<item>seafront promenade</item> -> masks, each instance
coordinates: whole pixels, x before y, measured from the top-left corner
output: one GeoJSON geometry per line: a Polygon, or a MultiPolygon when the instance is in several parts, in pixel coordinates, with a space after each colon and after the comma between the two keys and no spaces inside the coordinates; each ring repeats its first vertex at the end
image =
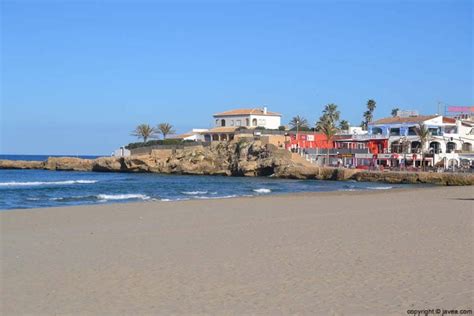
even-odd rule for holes
{"type": "Polygon", "coordinates": [[[406,315],[408,310],[445,309],[472,309],[474,264],[473,211],[474,193],[472,187],[437,187],[420,189],[362,192],[315,193],[221,200],[137,203],[31,210],[16,210],[0,212],[2,261],[0,315],[29,314],[87,314],[91,315],[118,314],[287,314],[406,315]]]}

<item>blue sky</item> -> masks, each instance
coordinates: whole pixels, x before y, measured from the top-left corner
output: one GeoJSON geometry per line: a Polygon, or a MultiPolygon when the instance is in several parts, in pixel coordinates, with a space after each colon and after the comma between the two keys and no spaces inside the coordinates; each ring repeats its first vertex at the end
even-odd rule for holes
{"type": "Polygon", "coordinates": [[[371,97],[377,101],[376,118],[389,115],[391,108],[417,109],[423,113],[436,113],[438,100],[453,105],[473,105],[473,1],[467,1],[238,1],[191,2],[129,1],[5,1],[1,1],[1,71],[0,154],[109,154],[114,148],[135,140],[129,133],[139,123],[171,122],[180,133],[195,127],[209,127],[213,113],[233,108],[266,106],[283,114],[284,124],[297,114],[307,117],[310,122],[316,121],[325,103],[337,103],[345,119],[356,125],[360,124],[366,101],[371,97]]]}

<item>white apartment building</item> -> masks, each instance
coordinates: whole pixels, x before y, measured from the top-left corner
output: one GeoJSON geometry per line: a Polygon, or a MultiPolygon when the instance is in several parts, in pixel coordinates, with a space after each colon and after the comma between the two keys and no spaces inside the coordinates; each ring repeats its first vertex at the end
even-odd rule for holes
{"type": "Polygon", "coordinates": [[[369,135],[377,135],[389,137],[388,152],[398,152],[402,145],[408,143],[409,147],[408,152],[413,153],[420,153],[422,150],[433,155],[432,165],[442,160],[458,164],[463,157],[470,157],[473,151],[474,137],[474,122],[468,119],[460,119],[436,115],[422,116],[424,115],[415,115],[417,116],[399,117],[399,116],[380,119],[369,124],[369,135]],[[416,131],[420,124],[424,124],[430,131],[430,135],[428,143],[422,148],[416,131]]]}

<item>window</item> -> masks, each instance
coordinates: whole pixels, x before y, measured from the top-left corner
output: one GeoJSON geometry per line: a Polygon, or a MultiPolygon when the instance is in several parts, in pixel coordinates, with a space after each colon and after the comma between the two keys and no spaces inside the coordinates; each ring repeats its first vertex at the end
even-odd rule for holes
{"type": "Polygon", "coordinates": [[[429,145],[430,151],[432,151],[432,152],[437,154],[442,153],[441,148],[441,146],[439,142],[431,142],[429,145]]]}
{"type": "Polygon", "coordinates": [[[257,120],[255,117],[252,121],[252,126],[257,126],[257,120]]]}
{"type": "Polygon", "coordinates": [[[221,126],[224,127],[226,126],[226,122],[225,119],[222,119],[221,122],[221,126]]]}
{"type": "Polygon", "coordinates": [[[400,136],[400,128],[391,128],[390,131],[390,136],[400,136]]]}
{"type": "Polygon", "coordinates": [[[231,120],[230,122],[230,126],[234,126],[234,120],[231,120]]]}
{"type": "Polygon", "coordinates": [[[417,128],[414,126],[410,127],[408,129],[408,135],[411,136],[416,136],[417,134],[417,128]]]}
{"type": "Polygon", "coordinates": [[[412,142],[411,143],[411,151],[412,153],[416,153],[420,152],[421,148],[421,143],[418,141],[414,141],[412,142]]]}
{"type": "Polygon", "coordinates": [[[448,134],[455,134],[457,133],[457,129],[456,126],[446,126],[445,129],[445,133],[448,134]]]}
{"type": "Polygon", "coordinates": [[[447,150],[446,150],[448,153],[455,152],[456,148],[456,144],[453,142],[448,142],[446,146],[447,150]]]}
{"type": "Polygon", "coordinates": [[[241,120],[236,120],[236,126],[241,126],[241,120]]]}
{"type": "Polygon", "coordinates": [[[472,150],[472,144],[467,142],[465,143],[463,143],[462,146],[462,150],[466,152],[471,152],[472,150]]]}
{"type": "Polygon", "coordinates": [[[246,118],[246,126],[250,126],[250,119],[248,118],[246,118]]]}
{"type": "Polygon", "coordinates": [[[372,134],[375,135],[381,135],[382,133],[382,129],[378,127],[373,127],[372,130],[372,134]]]}
{"type": "Polygon", "coordinates": [[[215,124],[217,126],[219,126],[219,121],[220,120],[216,119],[215,124]]]}
{"type": "Polygon", "coordinates": [[[429,131],[431,135],[437,136],[441,134],[440,133],[439,128],[428,128],[429,131]]]}

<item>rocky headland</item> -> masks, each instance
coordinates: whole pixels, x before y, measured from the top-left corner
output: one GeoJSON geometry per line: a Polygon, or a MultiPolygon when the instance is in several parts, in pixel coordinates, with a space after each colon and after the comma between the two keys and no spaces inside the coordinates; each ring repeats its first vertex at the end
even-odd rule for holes
{"type": "Polygon", "coordinates": [[[324,167],[318,167],[309,163],[299,156],[271,145],[266,145],[259,141],[247,141],[241,140],[225,143],[215,143],[208,147],[194,146],[178,150],[154,150],[149,154],[121,158],[117,157],[105,157],[94,159],[85,159],[66,157],[50,157],[45,162],[0,160],[0,169],[35,169],[73,171],[120,172],[145,172],[174,174],[237,176],[272,176],[282,178],[326,180],[348,180],[393,183],[421,183],[443,185],[474,185],[474,174],[462,174],[419,172],[378,172],[353,169],[343,169],[324,167]]]}

